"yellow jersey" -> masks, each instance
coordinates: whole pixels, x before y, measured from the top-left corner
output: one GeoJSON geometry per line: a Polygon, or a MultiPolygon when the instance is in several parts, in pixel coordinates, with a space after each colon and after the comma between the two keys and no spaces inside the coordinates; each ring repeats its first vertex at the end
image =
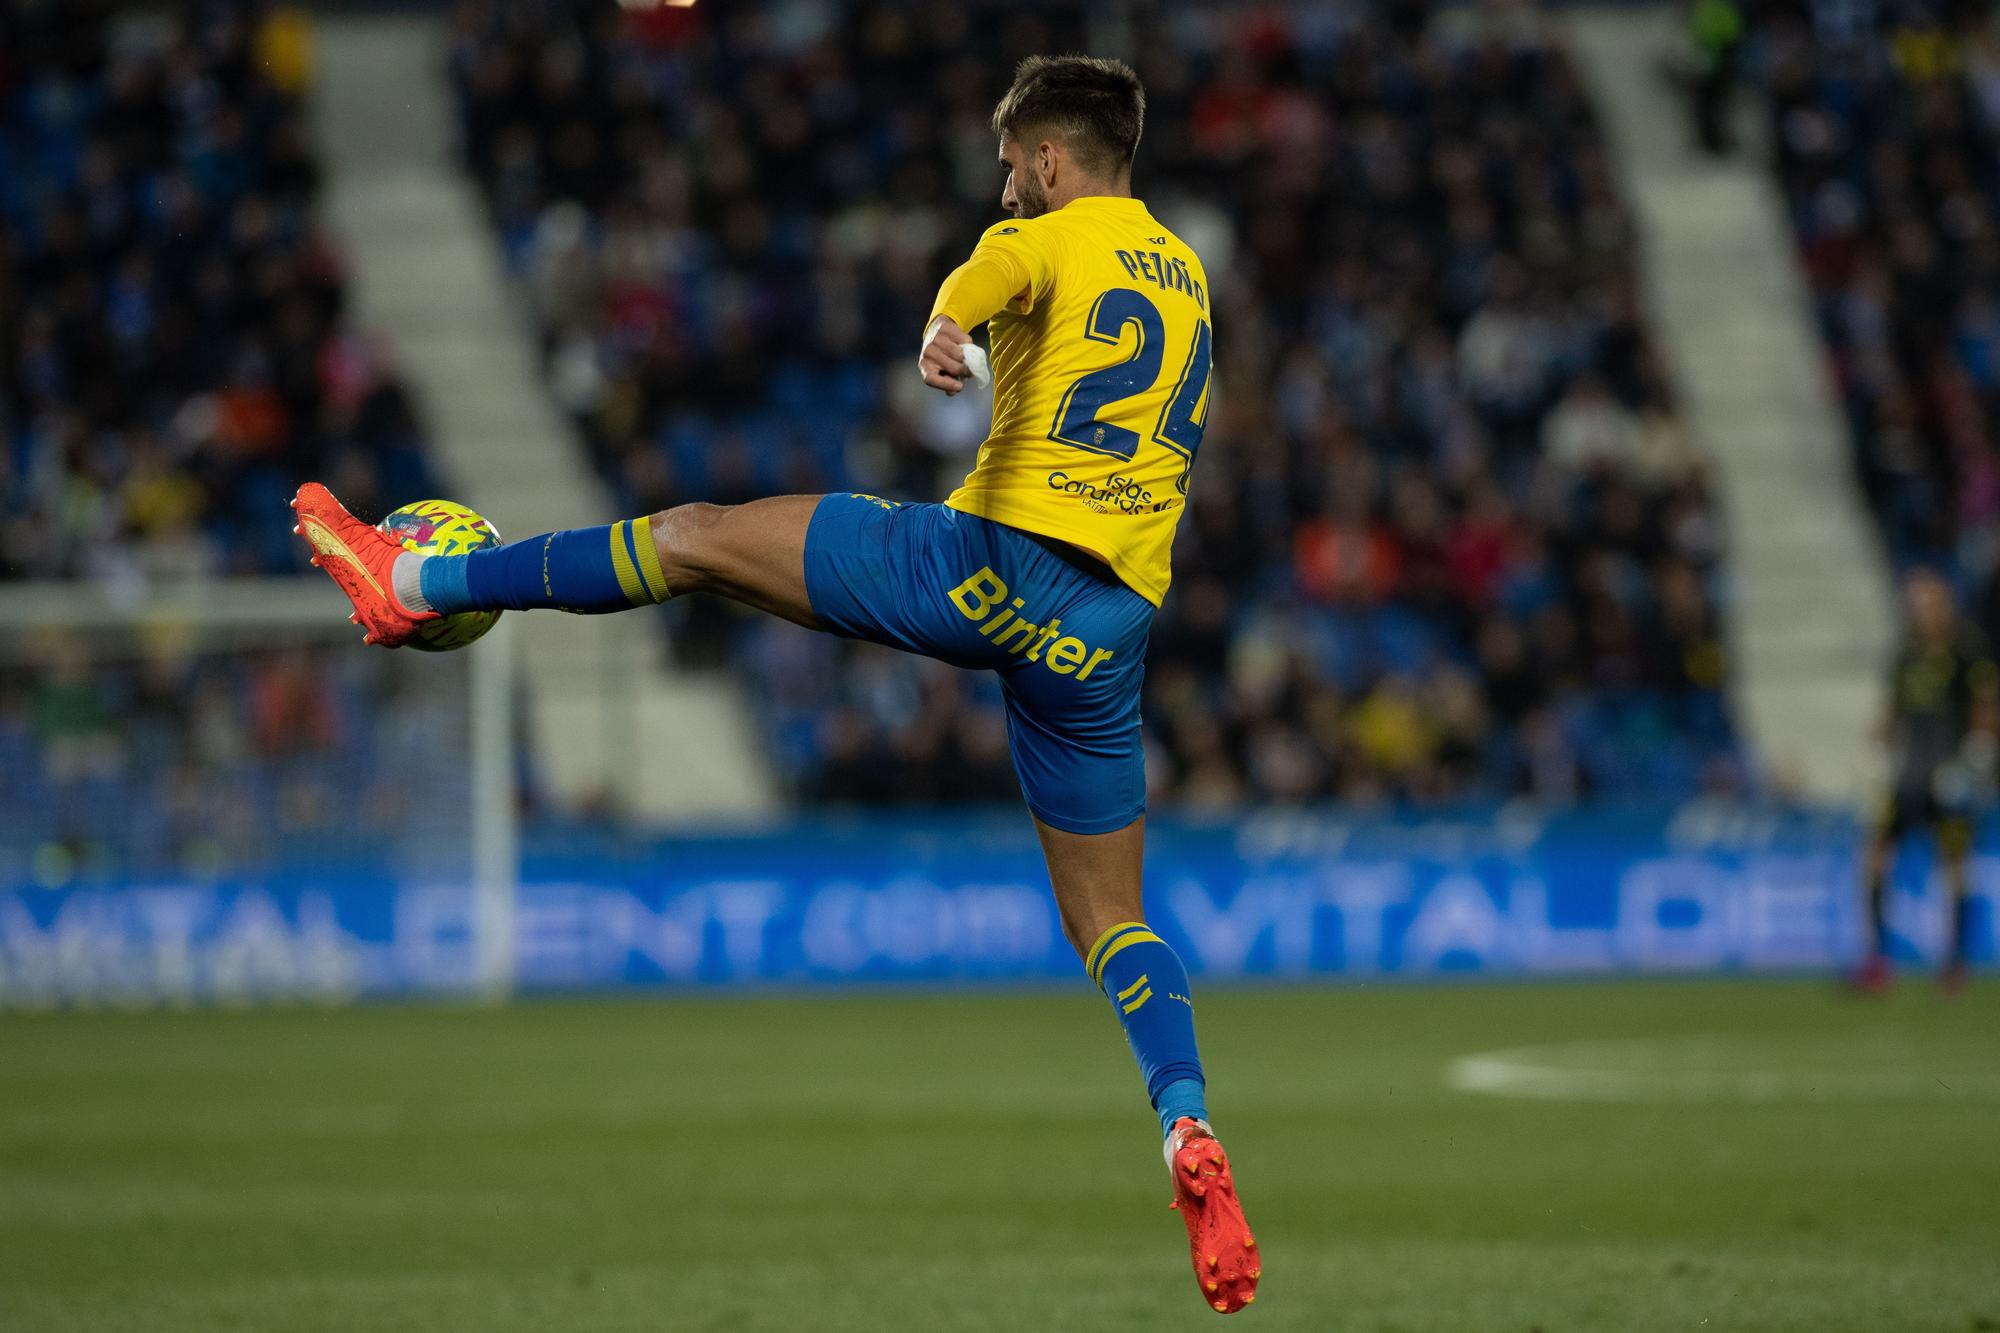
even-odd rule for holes
{"type": "Polygon", "coordinates": [[[1072,544],[1104,561],[1127,585],[1157,606],[1170,584],[1170,550],[1207,416],[1212,342],[1207,277],[1197,256],[1133,198],[1085,197],[1037,217],[992,226],[939,292],[931,318],[946,314],[968,331],[987,321],[994,381],[991,430],[965,483],[945,501],[955,509],[1072,544]]]}

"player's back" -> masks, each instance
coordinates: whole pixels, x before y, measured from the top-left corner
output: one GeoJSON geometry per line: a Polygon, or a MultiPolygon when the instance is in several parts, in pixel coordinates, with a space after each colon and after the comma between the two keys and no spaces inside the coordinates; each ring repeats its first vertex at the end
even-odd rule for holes
{"type": "Polygon", "coordinates": [[[1168,556],[1206,420],[1212,339],[1207,279],[1198,257],[1135,198],[1083,197],[1056,211],[991,227],[979,244],[1009,251],[1030,275],[1029,284],[989,325],[995,381],[992,428],[971,476],[947,501],[952,507],[1067,542],[1100,557],[1129,585],[1157,606],[1169,583],[1168,556]]]}

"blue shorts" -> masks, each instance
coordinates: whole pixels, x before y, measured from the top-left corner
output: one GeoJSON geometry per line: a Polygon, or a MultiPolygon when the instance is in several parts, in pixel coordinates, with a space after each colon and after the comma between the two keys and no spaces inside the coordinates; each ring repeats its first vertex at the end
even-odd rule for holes
{"type": "Polygon", "coordinates": [[[1146,795],[1139,704],[1153,605],[1125,585],[1088,568],[1089,561],[1019,530],[937,504],[901,504],[860,495],[832,494],[821,500],[808,527],[804,574],[814,613],[833,632],[915,652],[964,668],[996,670],[1003,689],[1012,757],[1027,804],[1038,818],[1057,829],[1082,834],[1113,832],[1143,815],[1146,795]]]}

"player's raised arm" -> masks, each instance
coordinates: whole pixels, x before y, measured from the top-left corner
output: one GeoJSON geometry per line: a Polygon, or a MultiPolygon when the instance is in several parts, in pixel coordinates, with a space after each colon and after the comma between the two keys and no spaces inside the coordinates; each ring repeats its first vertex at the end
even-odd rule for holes
{"type": "Polygon", "coordinates": [[[961,391],[969,374],[962,348],[971,341],[969,332],[1005,309],[1025,315],[1046,291],[1053,269],[1045,242],[1031,235],[1018,221],[990,227],[968,259],[951,273],[942,284],[925,331],[918,365],[926,384],[952,395],[961,391]]]}

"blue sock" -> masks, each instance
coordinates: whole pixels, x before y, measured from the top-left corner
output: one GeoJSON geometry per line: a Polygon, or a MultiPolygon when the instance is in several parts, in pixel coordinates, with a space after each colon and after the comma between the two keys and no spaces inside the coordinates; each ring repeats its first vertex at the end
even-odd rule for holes
{"type": "Polygon", "coordinates": [[[424,600],[441,615],[471,610],[552,608],[585,614],[606,613],[656,604],[670,596],[651,533],[650,518],[644,517],[606,526],[561,531],[464,555],[427,557],[418,570],[424,600]]]}
{"type": "Polygon", "coordinates": [[[1206,1121],[1205,1084],[1195,1035],[1190,986],[1185,968],[1171,948],[1141,922],[1125,922],[1108,929],[1089,950],[1085,962],[1092,979],[1112,1002],[1145,1078],[1148,1096],[1159,1116],[1164,1134],[1183,1116],[1206,1121]]]}

